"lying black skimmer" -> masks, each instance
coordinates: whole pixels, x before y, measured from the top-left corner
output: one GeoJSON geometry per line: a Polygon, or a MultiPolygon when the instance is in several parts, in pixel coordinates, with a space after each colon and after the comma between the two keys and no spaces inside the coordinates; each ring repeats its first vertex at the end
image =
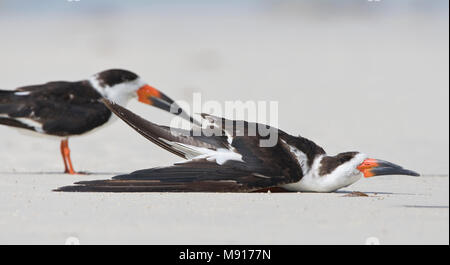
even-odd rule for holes
{"type": "Polygon", "coordinates": [[[141,170],[125,175],[117,176],[110,180],[99,180],[79,182],[72,186],[61,187],[55,191],[96,192],[252,192],[275,188],[290,191],[323,192],[331,192],[350,185],[363,177],[371,177],[379,175],[404,175],[419,176],[419,174],[386,161],[368,158],[365,154],[357,152],[346,152],[333,156],[328,156],[322,148],[306,138],[293,136],[273,127],[268,129],[279,135],[273,147],[260,147],[260,140],[264,138],[257,133],[250,137],[248,128],[254,128],[265,125],[247,122],[243,122],[238,126],[239,122],[228,120],[205,114],[201,115],[215,126],[208,126],[211,130],[222,131],[218,136],[205,136],[212,134],[204,129],[200,135],[194,132],[160,126],[143,119],[117,104],[105,101],[106,106],[138,132],[149,140],[161,147],[179,156],[189,160],[172,166],[141,170]],[[227,129],[227,125],[233,124],[232,129],[227,129]]]}
{"type": "Polygon", "coordinates": [[[71,161],[68,140],[69,136],[81,135],[108,123],[111,119],[112,113],[99,99],[106,98],[124,106],[131,99],[137,97],[139,101],[176,114],[184,118],[192,120],[185,112],[178,108],[174,101],[161,92],[145,83],[139,76],[127,70],[112,69],[98,73],[85,80],[73,82],[60,81],[37,85],[22,87],[12,91],[0,90],[0,124],[14,127],[61,138],[61,151],[65,167],[65,173],[76,174],[71,161]]]}

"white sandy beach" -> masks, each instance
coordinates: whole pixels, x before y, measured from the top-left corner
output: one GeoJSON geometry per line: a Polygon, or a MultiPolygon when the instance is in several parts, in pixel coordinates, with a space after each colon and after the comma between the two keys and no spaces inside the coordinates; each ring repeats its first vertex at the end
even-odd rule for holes
{"type": "MultiPolygon", "coordinates": [[[[2,174],[0,181],[2,189],[0,196],[0,244],[64,244],[68,238],[77,238],[81,244],[269,244],[365,244],[377,239],[380,244],[449,244],[449,217],[448,176],[429,176],[418,178],[389,176],[363,180],[352,186],[337,193],[325,194],[303,193],[241,194],[187,193],[171,194],[166,193],[144,194],[116,194],[54,193],[51,189],[81,179],[92,179],[85,177],[71,177],[63,175],[2,174]],[[368,197],[346,197],[348,191],[367,192],[368,197]]],[[[111,175],[99,175],[94,178],[107,178],[111,175]]]]}
{"type": "MultiPolygon", "coordinates": [[[[385,176],[362,180],[338,193],[324,194],[100,194],[54,193],[52,189],[86,179],[102,179],[140,169],[171,164],[180,160],[150,143],[120,121],[90,135],[70,139],[74,169],[96,173],[88,176],[70,176],[59,174],[63,168],[58,141],[27,136],[0,125],[0,244],[64,244],[68,237],[77,237],[81,244],[247,244],[365,244],[368,237],[376,237],[381,244],[449,244],[449,95],[448,12],[431,9],[424,13],[413,8],[397,9],[391,12],[362,12],[338,14],[344,10],[311,10],[300,7],[288,9],[259,9],[255,11],[215,10],[177,9],[173,12],[153,7],[136,10],[107,8],[89,12],[67,12],[7,10],[0,0],[0,89],[8,89],[55,80],[78,80],[105,69],[118,67],[133,70],[154,86],[173,98],[192,101],[193,92],[200,92],[204,101],[266,100],[279,102],[278,126],[287,132],[314,140],[330,154],[356,150],[390,161],[421,173],[423,177],[385,176]],[[344,197],[351,191],[366,192],[370,197],[344,197]]],[[[132,101],[128,108],[156,123],[168,124],[171,115],[132,101]]]]}

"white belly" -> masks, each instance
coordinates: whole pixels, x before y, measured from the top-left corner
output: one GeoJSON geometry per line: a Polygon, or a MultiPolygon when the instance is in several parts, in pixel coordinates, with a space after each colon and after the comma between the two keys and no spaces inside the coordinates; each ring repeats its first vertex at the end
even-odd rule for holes
{"type": "Polygon", "coordinates": [[[362,174],[358,174],[350,177],[338,179],[332,179],[325,177],[311,177],[307,176],[302,178],[299,182],[287,184],[280,186],[285,189],[290,191],[309,192],[332,192],[344,187],[348,186],[359,180],[362,176],[362,174]]]}

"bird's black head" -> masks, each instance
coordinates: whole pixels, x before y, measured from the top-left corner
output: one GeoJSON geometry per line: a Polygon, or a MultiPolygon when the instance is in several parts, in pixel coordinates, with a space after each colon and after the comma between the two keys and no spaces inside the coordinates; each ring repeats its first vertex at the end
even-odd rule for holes
{"type": "Polygon", "coordinates": [[[97,78],[101,86],[105,86],[112,87],[115,85],[127,82],[136,81],[139,77],[139,76],[132,72],[127,70],[117,69],[109,69],[111,70],[106,70],[101,72],[97,74],[97,78]]]}
{"type": "Polygon", "coordinates": [[[130,71],[121,69],[109,69],[96,74],[92,77],[89,80],[96,90],[105,98],[119,104],[125,105],[129,99],[137,97],[138,101],[155,107],[174,114],[191,121],[195,120],[188,115],[186,111],[182,110],[173,100],[160,91],[144,82],[138,75],[130,71]]]}
{"type": "Polygon", "coordinates": [[[362,153],[356,152],[346,152],[333,156],[324,156],[321,161],[318,174],[322,176],[332,174],[338,174],[351,176],[362,173],[365,177],[369,177],[381,175],[404,175],[419,176],[419,174],[413,171],[405,169],[400,166],[384,160],[368,158],[368,156],[362,153]]]}
{"type": "Polygon", "coordinates": [[[350,161],[355,158],[355,156],[360,153],[358,152],[345,152],[339,154],[335,156],[326,156],[321,160],[321,164],[319,170],[319,174],[323,176],[324,175],[330,174],[332,172],[338,167],[350,161]]]}

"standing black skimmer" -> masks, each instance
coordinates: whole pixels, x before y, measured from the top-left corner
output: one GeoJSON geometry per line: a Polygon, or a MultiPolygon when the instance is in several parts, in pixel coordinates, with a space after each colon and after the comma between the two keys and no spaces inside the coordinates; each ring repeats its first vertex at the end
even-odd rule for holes
{"type": "Polygon", "coordinates": [[[117,176],[110,180],[99,180],[78,182],[71,186],[61,187],[55,191],[96,192],[251,192],[272,189],[283,189],[288,191],[331,192],[350,185],[363,177],[371,177],[379,175],[404,175],[419,176],[419,174],[386,161],[368,158],[365,154],[357,152],[346,152],[333,156],[328,156],[322,148],[306,138],[292,136],[278,129],[257,123],[232,121],[205,114],[201,115],[212,124],[208,128],[215,131],[220,130],[220,135],[214,136],[204,128],[201,134],[154,124],[111,102],[103,101],[111,110],[134,129],[153,143],[181,157],[189,160],[171,166],[141,170],[127,175],[117,176]],[[255,132],[256,136],[249,136],[250,128],[257,128],[262,125],[278,135],[274,147],[260,147],[260,140],[266,138],[255,132]],[[232,130],[226,127],[233,123],[232,130]]]}
{"type": "Polygon", "coordinates": [[[127,70],[111,69],[96,74],[88,79],[74,82],[60,81],[37,85],[21,87],[13,91],[0,90],[0,124],[28,130],[61,138],[61,151],[65,167],[65,173],[76,174],[71,161],[68,140],[69,136],[81,135],[108,123],[111,119],[112,113],[99,99],[106,98],[123,106],[131,99],[137,97],[139,101],[173,113],[187,119],[193,120],[168,97],[158,90],[148,85],[137,75],[127,70]]]}

